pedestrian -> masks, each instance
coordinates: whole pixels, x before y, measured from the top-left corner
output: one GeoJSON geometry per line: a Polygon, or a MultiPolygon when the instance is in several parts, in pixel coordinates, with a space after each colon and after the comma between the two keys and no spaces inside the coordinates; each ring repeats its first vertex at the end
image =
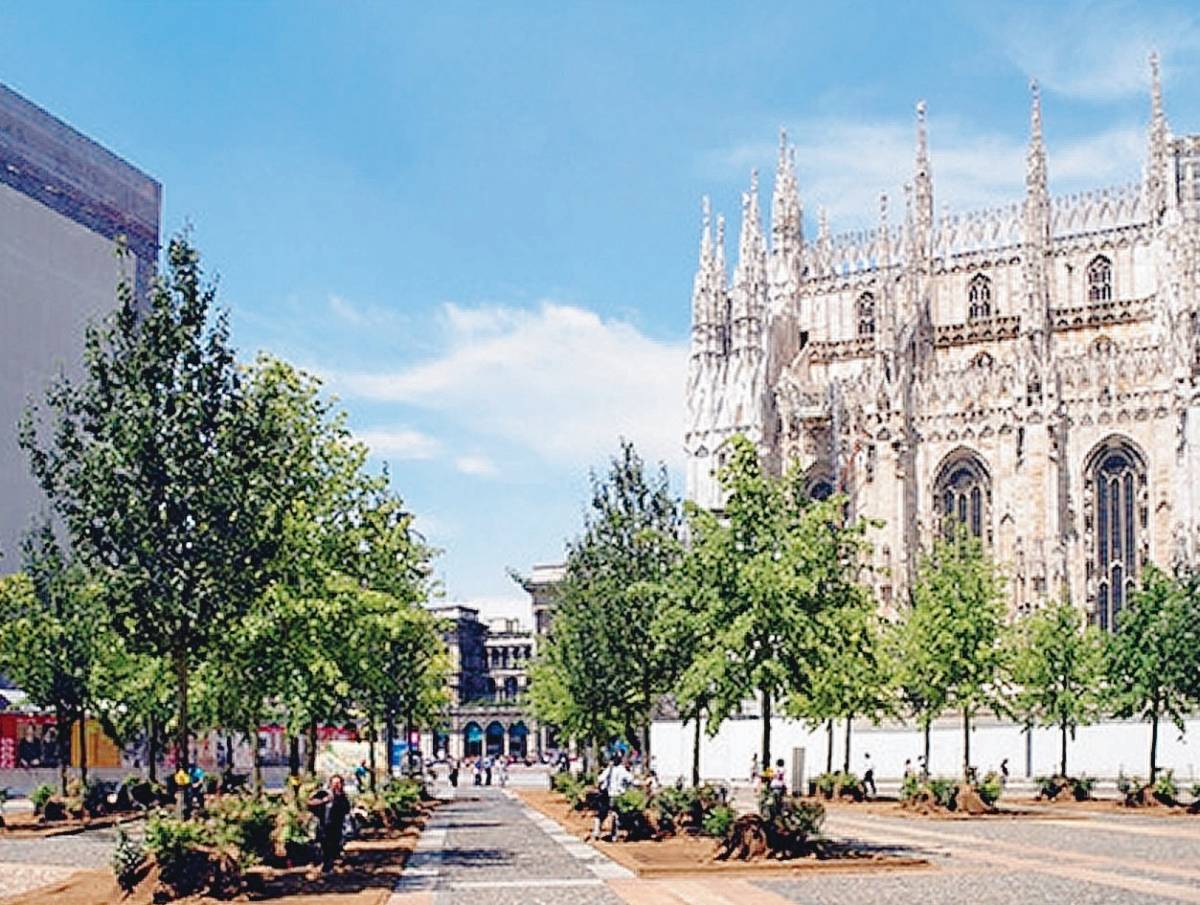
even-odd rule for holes
{"type": "Polygon", "coordinates": [[[450,784],[453,788],[457,788],[459,776],[460,766],[458,759],[452,757],[449,761],[449,769],[448,776],[450,784]]]}
{"type": "Polygon", "coordinates": [[[750,771],[750,778],[756,789],[756,791],[760,782],[759,767],[759,756],[756,751],[752,756],[750,771]]]}
{"type": "Polygon", "coordinates": [[[506,787],[508,779],[508,763],[507,758],[500,758],[498,765],[498,781],[501,788],[506,787]]]}
{"type": "Polygon", "coordinates": [[[358,791],[361,795],[367,791],[368,785],[369,770],[366,760],[362,760],[355,769],[354,774],[358,791]]]}
{"type": "Polygon", "coordinates": [[[771,773],[768,786],[772,794],[778,798],[782,798],[786,793],[787,789],[785,764],[784,760],[780,758],[776,762],[775,766],[771,773]]]}
{"type": "Polygon", "coordinates": [[[1001,783],[1002,787],[1006,787],[1008,782],[1009,774],[1008,759],[1007,757],[1002,760],[1000,765],[1001,783]]]}
{"type": "Polygon", "coordinates": [[[877,797],[877,791],[874,776],[874,770],[872,761],[869,753],[864,753],[864,760],[863,787],[871,799],[877,797]]]}
{"type": "Polygon", "coordinates": [[[343,776],[335,773],[329,780],[327,789],[318,790],[309,800],[309,809],[318,815],[319,837],[322,853],[322,870],[326,873],[332,872],[335,861],[340,857],[345,830],[345,823],[350,811],[350,803],[345,793],[343,776]]]}
{"type": "Polygon", "coordinates": [[[485,775],[485,785],[490,786],[492,785],[493,770],[493,758],[490,756],[485,757],[483,766],[485,775]]]}
{"type": "Polygon", "coordinates": [[[599,778],[598,785],[599,797],[597,812],[590,838],[597,839],[601,838],[604,821],[612,814],[612,826],[610,841],[616,842],[619,827],[618,822],[619,817],[612,803],[635,783],[633,774],[626,768],[623,755],[615,754],[599,778]]]}
{"type": "Polygon", "coordinates": [[[920,777],[923,781],[929,779],[929,771],[927,759],[924,755],[920,755],[918,758],[919,773],[920,777]]]}
{"type": "Polygon", "coordinates": [[[479,757],[475,757],[472,762],[473,770],[473,784],[476,786],[482,786],[482,765],[479,757]]]}

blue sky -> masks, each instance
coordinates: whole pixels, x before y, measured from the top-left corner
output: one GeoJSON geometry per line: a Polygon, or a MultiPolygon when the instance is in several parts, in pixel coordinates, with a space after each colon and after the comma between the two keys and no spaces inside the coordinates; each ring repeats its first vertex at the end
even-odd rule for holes
{"type": "Polygon", "coordinates": [[[1177,132],[1200,131],[1200,99],[1192,89],[1200,62],[1200,14],[1185,4],[890,4],[476,3],[48,3],[0,4],[0,80],[157,177],[164,184],[164,234],[189,223],[232,313],[236,343],[246,355],[266,349],[323,375],[443,553],[437,566],[450,599],[480,601],[491,613],[517,608],[523,596],[504,571],[560,558],[563,540],[578,529],[590,467],[601,467],[622,433],[679,473],[684,369],[701,194],[729,217],[732,260],[740,195],[757,165],[769,194],[779,126],[794,139],[809,234],[819,206],[827,207],[833,232],[871,225],[881,189],[896,196],[911,167],[913,103],[928,100],[936,200],[957,209],[1016,201],[1022,182],[1030,76],[1042,82],[1052,191],[1063,192],[1123,183],[1139,176],[1147,106],[1147,52],[1163,54],[1167,112],[1177,132]]]}

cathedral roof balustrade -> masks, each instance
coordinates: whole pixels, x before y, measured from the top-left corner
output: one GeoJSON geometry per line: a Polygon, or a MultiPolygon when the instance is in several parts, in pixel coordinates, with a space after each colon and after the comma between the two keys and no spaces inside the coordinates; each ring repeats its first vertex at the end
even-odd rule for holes
{"type": "Polygon", "coordinates": [[[875,349],[875,335],[865,335],[854,339],[833,341],[818,341],[812,342],[804,349],[812,363],[828,363],[834,361],[873,356],[875,349]]]}
{"type": "Polygon", "coordinates": [[[1086,305],[1056,308],[1052,309],[1052,323],[1055,330],[1064,331],[1139,322],[1151,319],[1155,295],[1150,295],[1142,298],[1134,299],[1123,299],[1092,302],[1086,305]]]}
{"type": "Polygon", "coordinates": [[[935,346],[939,348],[967,345],[974,343],[1016,338],[1020,331],[1020,316],[993,316],[965,322],[935,326],[935,346]]]}
{"type": "Polygon", "coordinates": [[[1145,211],[1142,187],[1140,183],[1132,183],[1122,186],[1078,193],[1054,198],[1051,202],[1051,233],[1055,238],[1117,229],[1145,224],[1149,219],[1145,211]]]}

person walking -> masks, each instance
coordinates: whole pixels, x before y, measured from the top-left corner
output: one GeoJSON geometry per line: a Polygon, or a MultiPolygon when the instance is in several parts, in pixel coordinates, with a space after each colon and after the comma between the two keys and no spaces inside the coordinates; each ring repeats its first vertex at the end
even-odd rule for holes
{"type": "Polygon", "coordinates": [[[473,759],[473,782],[474,786],[482,786],[482,766],[480,758],[477,757],[473,759]]]}
{"type": "Polygon", "coordinates": [[[344,788],[344,780],[341,775],[335,774],[329,778],[328,788],[319,790],[309,799],[308,807],[318,816],[319,838],[322,854],[322,870],[326,873],[332,872],[335,861],[341,856],[344,833],[344,824],[350,812],[350,803],[344,788]]]}
{"type": "Polygon", "coordinates": [[[877,797],[877,790],[875,782],[873,764],[869,753],[864,753],[863,789],[872,799],[877,797]]]}
{"type": "Polygon", "coordinates": [[[501,757],[498,762],[498,781],[501,788],[506,787],[508,779],[508,758],[501,757]]]}
{"type": "Polygon", "coordinates": [[[368,789],[368,778],[370,772],[366,760],[362,760],[356,767],[354,772],[356,784],[359,794],[365,793],[368,789]]]}
{"type": "Polygon", "coordinates": [[[1006,787],[1008,782],[1009,776],[1008,758],[1007,757],[1002,760],[1000,765],[1001,783],[1002,787],[1006,787]]]}
{"type": "Polygon", "coordinates": [[[612,825],[610,841],[616,841],[618,829],[618,817],[613,806],[614,800],[626,791],[634,782],[633,775],[625,768],[623,755],[614,754],[608,765],[599,777],[598,784],[599,799],[591,833],[589,839],[601,839],[605,821],[612,815],[612,825]]]}
{"type": "Polygon", "coordinates": [[[448,778],[450,783],[453,788],[457,789],[460,769],[459,759],[451,757],[449,761],[449,765],[448,778]]]}
{"type": "Polygon", "coordinates": [[[490,786],[492,785],[493,772],[493,759],[490,755],[484,758],[483,766],[485,777],[485,785],[490,786]]]}

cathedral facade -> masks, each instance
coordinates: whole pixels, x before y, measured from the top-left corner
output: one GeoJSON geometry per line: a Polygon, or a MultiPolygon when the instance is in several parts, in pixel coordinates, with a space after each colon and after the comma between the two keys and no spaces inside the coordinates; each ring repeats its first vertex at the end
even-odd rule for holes
{"type": "Polygon", "coordinates": [[[852,513],[881,523],[872,531],[874,592],[885,610],[907,602],[919,555],[953,519],[984,541],[1005,572],[1013,610],[1067,595],[1102,629],[1111,630],[1148,562],[1169,566],[1197,559],[1200,517],[1200,325],[1197,282],[1200,260],[1200,135],[1174,136],[1164,113],[1156,58],[1151,60],[1152,88],[1144,177],[1135,184],[1064,197],[1049,195],[1038,89],[1033,91],[1024,198],[1009,207],[961,214],[934,213],[934,180],[923,104],[918,104],[914,170],[897,217],[881,196],[877,229],[831,237],[823,213],[815,240],[806,239],[792,150],[782,137],[767,234],[761,226],[756,175],[743,199],[736,265],[727,275],[722,219],[712,224],[707,201],[693,298],[685,441],[687,497],[714,509],[723,505],[717,476],[729,437],[742,433],[757,444],[769,469],[801,468],[811,497],[845,493],[852,513]]]}

